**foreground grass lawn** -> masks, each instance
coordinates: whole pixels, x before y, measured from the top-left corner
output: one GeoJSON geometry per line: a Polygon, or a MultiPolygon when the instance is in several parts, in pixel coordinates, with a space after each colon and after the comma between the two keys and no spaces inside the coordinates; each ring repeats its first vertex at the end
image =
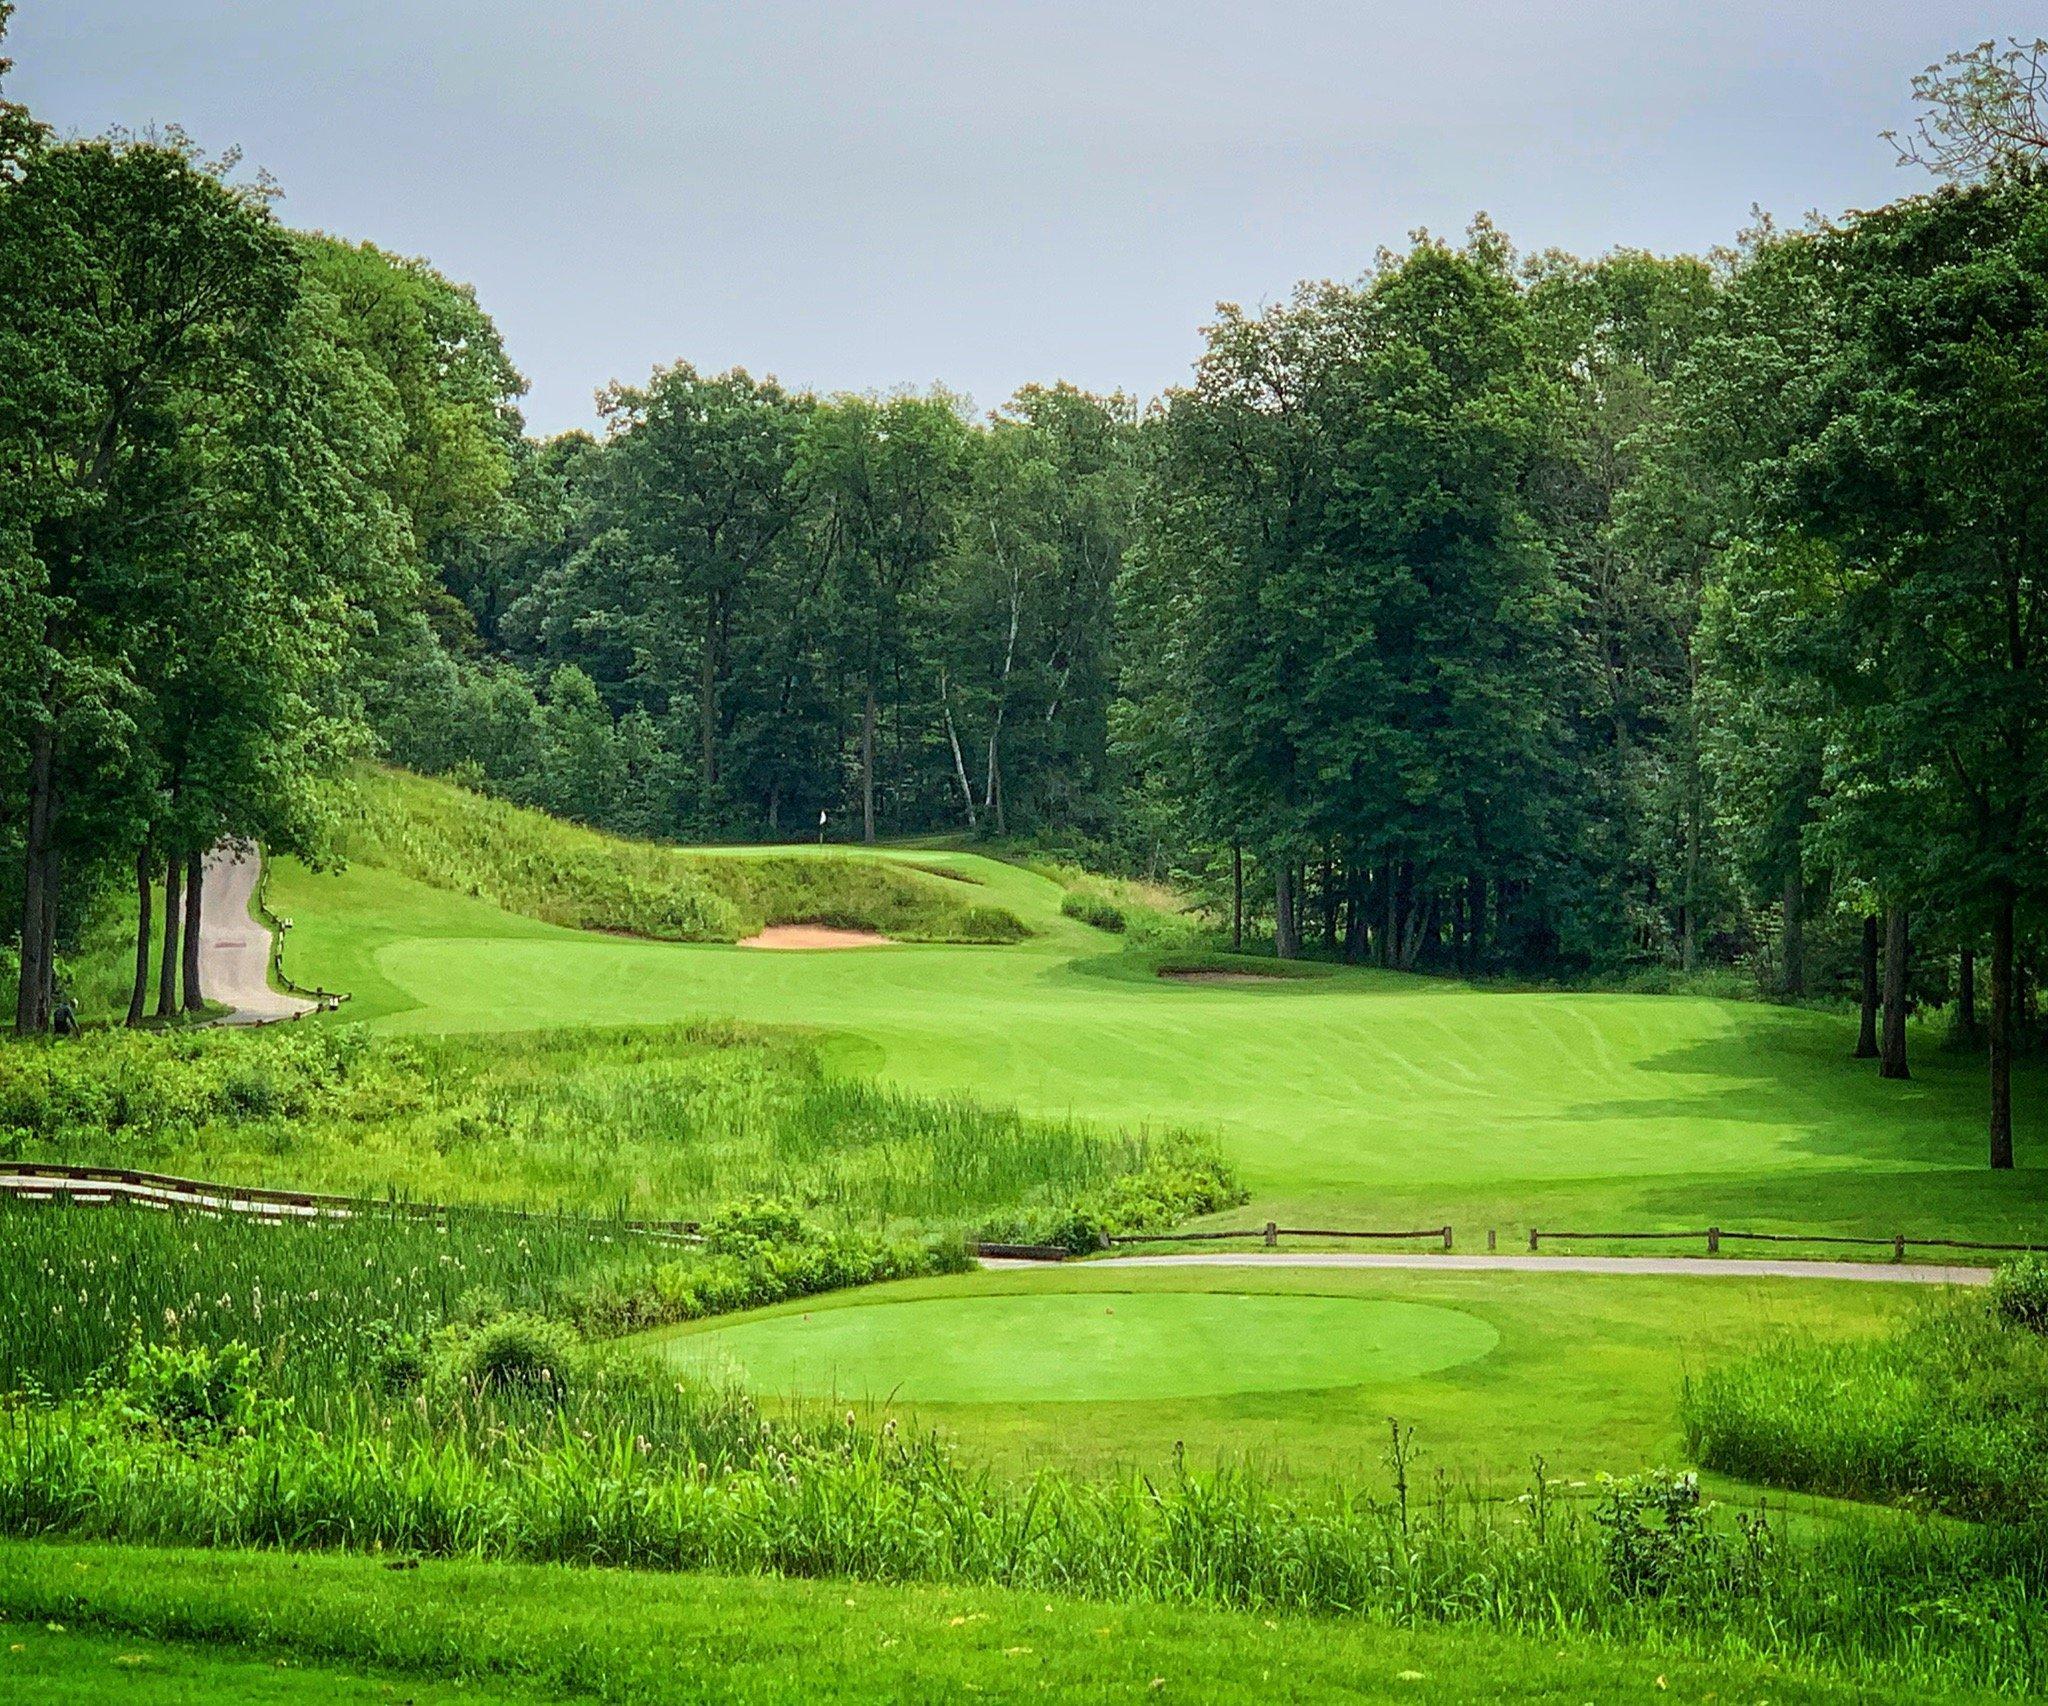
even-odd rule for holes
{"type": "Polygon", "coordinates": [[[827,1397],[917,1415],[1000,1467],[1157,1468],[1181,1445],[1195,1462],[1248,1458],[1277,1473],[1377,1485],[1391,1416],[1414,1428],[1422,1475],[1519,1493],[1538,1453],[1554,1475],[1585,1478],[1683,1462],[1676,1403],[1686,1375],[1740,1355],[1779,1331],[1837,1339],[1872,1333],[1923,1301],[1896,1288],[1825,1281],[1463,1272],[1091,1269],[1084,1265],[1045,1270],[988,1272],[865,1289],[650,1335],[641,1342],[685,1368],[735,1372],[763,1396],[827,1397]]]}
{"type": "Polygon", "coordinates": [[[0,1693],[13,1700],[32,1700],[52,1706],[189,1706],[200,1701],[227,1706],[401,1706],[444,1706],[458,1701],[490,1706],[496,1702],[534,1697],[476,1685],[463,1678],[373,1675],[326,1665],[309,1665],[269,1653],[207,1643],[175,1643],[141,1637],[80,1632],[62,1625],[30,1625],[16,1631],[0,1628],[8,1637],[0,1654],[0,1693]]]}
{"type": "Polygon", "coordinates": [[[1370,1226],[1454,1222],[1467,1249],[1492,1225],[1515,1241],[1527,1225],[1706,1226],[2015,1238],[2048,1234],[2048,1178],[2042,1167],[2048,1073],[2031,1066],[2017,1084],[2019,1172],[1998,1176],[1983,1167],[1981,1066],[1940,1053],[1920,1034],[1913,1081],[1891,1084],[1851,1057],[1852,1021],[1835,1015],[1697,998],[1505,992],[1359,969],[1256,987],[1175,985],[1153,976],[1154,955],[1116,953],[1116,939],[1059,914],[1060,888],[1022,869],[968,854],[917,850],[919,864],[959,870],[1034,929],[1031,940],[1002,947],[898,946],[855,953],[767,953],[727,946],[655,943],[556,928],[365,866],[326,876],[280,861],[272,899],[295,923],[286,954],[294,976],[354,993],[344,1015],[395,1030],[512,1030],[721,1017],[826,1030],[834,1064],[915,1088],[1127,1126],[1182,1124],[1216,1132],[1254,1193],[1237,1222],[1370,1226]]]}
{"type": "Polygon", "coordinates": [[[401,1568],[376,1558],[184,1551],[0,1541],[0,1612],[17,1633],[0,1626],[0,1695],[58,1701],[373,1700],[820,1701],[1040,1696],[1125,1701],[1566,1701],[1881,1702],[1897,1695],[1741,1661],[1707,1662],[1572,1638],[1539,1641],[1488,1633],[1053,1600],[996,1589],[915,1588],[432,1562],[401,1568]]]}

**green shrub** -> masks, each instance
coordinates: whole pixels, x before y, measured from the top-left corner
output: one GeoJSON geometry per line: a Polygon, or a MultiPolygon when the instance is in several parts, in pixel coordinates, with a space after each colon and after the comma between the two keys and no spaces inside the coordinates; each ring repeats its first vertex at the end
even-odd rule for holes
{"type": "Polygon", "coordinates": [[[1128,929],[1128,919],[1121,908],[1102,896],[1078,890],[1067,892],[1060,908],[1064,915],[1108,932],[1122,934],[1128,929]]]}
{"type": "Polygon", "coordinates": [[[257,1354],[238,1340],[216,1347],[136,1342],[131,1344],[119,1383],[111,1388],[112,1399],[125,1420],[182,1442],[215,1441],[246,1435],[261,1421],[262,1407],[257,1385],[257,1354]]]}
{"type": "Polygon", "coordinates": [[[721,1207],[702,1222],[703,1248],[710,1254],[755,1255],[765,1246],[798,1240],[805,1234],[805,1224],[798,1208],[773,1198],[756,1196],[721,1207]]]}
{"type": "Polygon", "coordinates": [[[493,1393],[513,1393],[558,1402],[567,1395],[579,1348],[575,1334],[565,1324],[528,1313],[510,1314],[455,1336],[446,1351],[447,1371],[456,1379],[477,1390],[493,1393]]]}
{"type": "Polygon", "coordinates": [[[963,1270],[970,1261],[958,1237],[922,1239],[820,1229],[783,1203],[758,1199],[726,1208],[706,1221],[702,1245],[661,1259],[643,1255],[600,1268],[558,1289],[560,1306],[588,1334],[609,1336],[759,1307],[847,1287],[963,1270]]]}
{"type": "Polygon", "coordinates": [[[2003,1264],[1994,1275],[1990,1290],[1991,1305],[1997,1315],[2007,1322],[2036,1334],[2048,1334],[2048,1258],[2038,1254],[2028,1254],[2003,1264]]]}

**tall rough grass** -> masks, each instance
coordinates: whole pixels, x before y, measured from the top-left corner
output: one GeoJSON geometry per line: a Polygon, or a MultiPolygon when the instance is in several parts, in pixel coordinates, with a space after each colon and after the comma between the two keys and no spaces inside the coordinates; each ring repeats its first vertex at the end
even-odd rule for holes
{"type": "Polygon", "coordinates": [[[251,1034],[93,1035],[67,1046],[0,1049],[0,1156],[146,1167],[239,1183],[650,1218],[697,1218],[724,1200],[758,1193],[790,1198],[842,1224],[969,1228],[992,1217],[1063,1206],[1145,1166],[1158,1141],[953,1098],[921,1096],[826,1075],[812,1046],[799,1039],[728,1025],[424,1039],[380,1039],[346,1027],[302,1026],[251,1034]]]}
{"type": "Polygon", "coordinates": [[[1030,933],[1011,912],[977,900],[973,886],[950,882],[906,862],[846,855],[775,854],[726,857],[608,835],[454,786],[384,768],[361,768],[338,837],[345,856],[449,891],[479,897],[512,912],[560,925],[685,941],[734,941],[771,924],[808,922],[871,930],[909,941],[999,943],[1018,941],[1030,933]]]}
{"type": "Polygon", "coordinates": [[[1682,1408],[1688,1447],[1703,1464],[1749,1479],[1848,1497],[1906,1502],[1991,1521],[2048,1520],[2048,1340],[1972,1297],[1933,1304],[1889,1337],[1842,1343],[1787,1337],[1751,1357],[1688,1382],[1682,1408]]]}
{"type": "Polygon", "coordinates": [[[967,1261],[960,1241],[827,1231],[778,1203],[738,1204],[709,1219],[701,1245],[648,1238],[618,1226],[472,1211],[431,1219],[371,1211],[353,1217],[279,1224],[141,1209],[81,1209],[0,1202],[0,1255],[4,1253],[8,1308],[0,1314],[0,1392],[73,1393],[106,1374],[131,1346],[153,1344],[206,1351],[238,1343],[252,1348],[266,1380],[303,1405],[387,1376],[393,1355],[420,1355],[437,1333],[509,1318],[549,1319],[601,1336],[867,1283],[959,1270],[967,1261]]]}
{"type": "Polygon", "coordinates": [[[1029,869],[1059,884],[1066,891],[1061,908],[1063,915],[1124,937],[1140,947],[1189,948],[1214,940],[1218,926],[1198,902],[1164,884],[1105,874],[1069,860],[1035,853],[1022,861],[1029,869]]]}
{"type": "Polygon", "coordinates": [[[2048,1681],[2048,1573],[2037,1534],[1899,1524],[1834,1526],[1803,1538],[1708,1517],[1682,1477],[1616,1485],[1595,1505],[1557,1503],[1540,1480],[1522,1504],[1504,1509],[1442,1492],[1428,1500],[1287,1496],[1247,1471],[1199,1472],[1177,1462],[1158,1475],[1084,1481],[1053,1473],[1010,1483],[966,1465],[932,1436],[823,1418],[768,1421],[735,1395],[653,1383],[616,1370],[556,1397],[551,1383],[504,1384],[336,1406],[319,1426],[257,1393],[165,1413],[162,1380],[137,1381],[71,1404],[18,1407],[0,1421],[0,1530],[166,1544],[272,1547],[1008,1586],[1101,1598],[1364,1616],[1401,1624],[1457,1622],[1548,1634],[1583,1631],[1700,1652],[1737,1651],[1883,1681],[1902,1695],[1962,1684],[2028,1692],[2048,1681]],[[614,1420],[578,1403],[596,1390],[614,1420]]]}

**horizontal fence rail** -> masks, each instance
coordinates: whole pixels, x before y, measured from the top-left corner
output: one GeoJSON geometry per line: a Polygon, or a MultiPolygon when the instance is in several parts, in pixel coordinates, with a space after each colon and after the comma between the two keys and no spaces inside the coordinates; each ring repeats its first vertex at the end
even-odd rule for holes
{"type": "Polygon", "coordinates": [[[1287,1228],[1268,1222],[1263,1229],[1112,1235],[1103,1240],[1108,1245],[1241,1240],[1258,1236],[1270,1248],[1282,1237],[1355,1240],[1403,1240],[1426,1239],[1441,1242],[1441,1248],[1448,1250],[1453,1247],[1453,1228],[1449,1225],[1409,1230],[1348,1230],[1287,1228]]]}
{"type": "Polygon", "coordinates": [[[1889,1248],[1895,1260],[1903,1261],[1907,1248],[1939,1248],[2008,1253],[2048,1253],[2048,1244],[1983,1242],[1943,1237],[1914,1237],[1903,1234],[1869,1236],[1792,1232],[1761,1232],[1711,1227],[1700,1230],[1644,1231],[1583,1231],[1541,1230],[1532,1226],[1529,1231],[1529,1251],[1538,1252],[1542,1241],[1563,1242],[1599,1242],[1633,1240],[1704,1240],[1709,1254],[1718,1254],[1723,1240],[1786,1243],[1846,1245],[1889,1248]]]}
{"type": "Polygon", "coordinates": [[[491,1217],[514,1221],[542,1221],[677,1241],[691,1241],[700,1233],[696,1221],[635,1220],[478,1205],[453,1205],[397,1199],[381,1199],[224,1184],[138,1170],[45,1164],[0,1163],[0,1195],[31,1202],[65,1202],[88,1206],[124,1203],[149,1208],[216,1214],[237,1213],[270,1222],[384,1216],[444,1223],[450,1214],[464,1218],[491,1217]]]}

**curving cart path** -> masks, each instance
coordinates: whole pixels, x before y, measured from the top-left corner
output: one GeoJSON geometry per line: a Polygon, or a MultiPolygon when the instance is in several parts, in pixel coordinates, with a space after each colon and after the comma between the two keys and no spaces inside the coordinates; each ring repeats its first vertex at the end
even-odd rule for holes
{"type": "Polygon", "coordinates": [[[252,844],[222,842],[207,856],[203,869],[200,944],[203,989],[208,998],[234,1009],[220,1023],[250,1025],[295,1018],[316,1008],[316,1002],[272,989],[268,975],[272,949],[272,932],[254,916],[253,903],[262,857],[252,844]]]}

